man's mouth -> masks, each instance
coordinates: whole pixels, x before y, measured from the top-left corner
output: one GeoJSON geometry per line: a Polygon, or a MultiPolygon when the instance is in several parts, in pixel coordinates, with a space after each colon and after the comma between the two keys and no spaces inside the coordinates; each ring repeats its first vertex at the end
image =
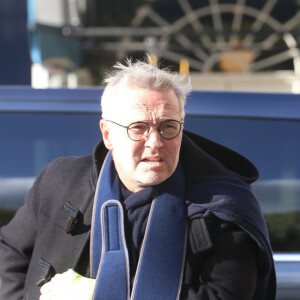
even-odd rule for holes
{"type": "Polygon", "coordinates": [[[156,157],[152,158],[146,157],[148,158],[144,158],[140,161],[142,162],[151,163],[159,163],[163,161],[164,160],[160,157],[156,157]]]}

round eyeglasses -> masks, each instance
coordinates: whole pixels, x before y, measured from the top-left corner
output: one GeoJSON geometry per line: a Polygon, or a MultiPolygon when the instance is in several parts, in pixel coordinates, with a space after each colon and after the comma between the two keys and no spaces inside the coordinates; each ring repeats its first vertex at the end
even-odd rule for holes
{"type": "Polygon", "coordinates": [[[158,128],[158,132],[162,138],[167,139],[172,139],[176,138],[179,134],[181,130],[183,123],[176,120],[166,120],[156,124],[150,124],[140,121],[129,124],[131,125],[125,126],[110,120],[104,120],[112,123],[127,129],[127,133],[129,138],[134,141],[140,141],[144,139],[149,135],[151,127],[153,126],[157,126],[158,128]]]}

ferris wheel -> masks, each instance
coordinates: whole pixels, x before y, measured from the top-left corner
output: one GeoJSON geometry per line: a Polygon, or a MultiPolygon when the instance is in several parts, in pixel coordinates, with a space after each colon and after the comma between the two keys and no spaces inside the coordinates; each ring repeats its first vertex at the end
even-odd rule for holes
{"type": "MultiPolygon", "coordinates": [[[[132,22],[133,29],[139,28],[140,32],[147,31],[144,43],[148,52],[153,53],[159,57],[178,62],[184,59],[188,60],[191,68],[201,72],[208,72],[218,68],[225,71],[229,69],[247,72],[254,72],[275,69],[279,64],[288,63],[290,67],[296,74],[300,74],[300,53],[298,41],[300,17],[300,11],[296,11],[294,15],[282,23],[271,14],[278,0],[267,0],[261,8],[248,6],[245,0],[237,0],[231,3],[222,4],[215,0],[209,0],[209,5],[193,9],[188,0],[177,0],[182,10],[182,16],[171,23],[162,17],[149,5],[140,8],[132,22]],[[143,24],[152,21],[152,27],[144,27],[143,24]]],[[[127,39],[128,46],[134,46],[134,38],[127,39]]]]}
{"type": "MultiPolygon", "coordinates": [[[[245,72],[254,72],[284,68],[291,70],[296,74],[300,74],[299,26],[300,22],[300,10],[295,10],[294,14],[282,21],[272,14],[275,6],[281,3],[280,0],[274,0],[256,1],[256,6],[245,0],[230,0],[226,1],[214,0],[201,1],[185,0],[169,1],[170,12],[175,3],[179,8],[180,14],[171,19],[161,14],[157,6],[149,4],[140,6],[136,11],[135,15],[128,26],[92,27],[83,28],[75,27],[62,29],[65,35],[83,36],[89,38],[98,38],[98,49],[126,53],[141,52],[153,54],[159,58],[178,63],[184,59],[189,62],[190,69],[200,72],[209,72],[217,69],[225,71],[230,69],[245,72]]],[[[167,1],[153,1],[153,3],[169,2],[167,1]]],[[[287,0],[284,4],[288,4],[287,0]]]]}

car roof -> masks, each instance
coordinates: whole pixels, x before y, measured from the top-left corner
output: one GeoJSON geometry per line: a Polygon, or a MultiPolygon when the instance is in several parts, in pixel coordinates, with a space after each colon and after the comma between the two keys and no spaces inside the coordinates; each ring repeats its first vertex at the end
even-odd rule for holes
{"type": "MultiPolygon", "coordinates": [[[[188,96],[185,108],[186,116],[229,117],[285,119],[290,119],[300,120],[300,95],[283,93],[265,93],[243,92],[223,92],[201,91],[194,91],[188,96]]],[[[103,90],[104,89],[95,87],[70,89],[69,88],[49,89],[36,89],[29,87],[0,87],[0,112],[51,112],[74,113],[78,112],[93,113],[101,113],[100,100],[103,90]]]]}

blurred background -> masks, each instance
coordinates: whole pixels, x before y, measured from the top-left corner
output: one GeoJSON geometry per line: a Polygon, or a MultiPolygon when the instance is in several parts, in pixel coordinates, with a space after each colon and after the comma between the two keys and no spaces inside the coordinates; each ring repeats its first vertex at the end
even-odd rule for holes
{"type": "Polygon", "coordinates": [[[223,90],[285,92],[300,93],[300,0],[166,0],[26,0],[0,0],[0,85],[31,85],[38,88],[61,87],[100,86],[105,73],[118,60],[124,61],[125,57],[142,58],[148,54],[162,66],[171,66],[172,70],[190,75],[194,90],[223,90]]]}

